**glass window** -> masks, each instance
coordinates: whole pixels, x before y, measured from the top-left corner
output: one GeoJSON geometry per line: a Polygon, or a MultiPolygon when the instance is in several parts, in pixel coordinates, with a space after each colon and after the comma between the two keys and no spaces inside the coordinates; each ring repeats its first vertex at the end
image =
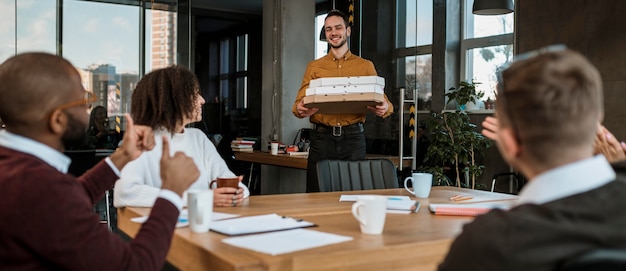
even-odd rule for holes
{"type": "Polygon", "coordinates": [[[325,18],[327,14],[328,13],[324,13],[316,16],[314,35],[315,45],[315,59],[317,59],[324,56],[328,54],[328,43],[325,41],[321,41],[320,38],[321,29],[323,29],[325,18]]]}
{"type": "Polygon", "coordinates": [[[473,81],[481,83],[476,87],[485,93],[483,100],[491,99],[495,99],[496,88],[497,82],[495,73],[500,66],[513,58],[513,35],[514,17],[513,13],[502,15],[474,15],[471,11],[473,0],[465,0],[464,5],[464,38],[461,43],[461,80],[466,81],[473,81]]]}
{"type": "Polygon", "coordinates": [[[241,35],[237,37],[237,67],[236,71],[238,72],[247,70],[248,50],[248,34],[244,34],[246,35],[241,35]]]}
{"type": "Polygon", "coordinates": [[[399,0],[398,3],[398,33],[404,32],[404,35],[398,35],[397,48],[410,47],[432,44],[433,30],[433,0],[399,0]],[[399,30],[404,29],[404,31],[399,30]]]}
{"type": "Polygon", "coordinates": [[[139,79],[139,7],[137,6],[102,3],[89,1],[65,0],[63,6],[63,56],[72,62],[81,73],[87,89],[92,90],[99,98],[97,105],[105,106],[110,123],[114,123],[116,130],[121,130],[124,126],[121,115],[129,111],[130,105],[130,95],[136,83],[139,79]]]}
{"type": "Polygon", "coordinates": [[[417,110],[424,111],[430,110],[430,102],[432,94],[432,59],[433,17],[433,1],[429,0],[397,0],[397,48],[395,53],[398,57],[397,62],[396,74],[397,86],[405,89],[405,102],[413,103],[417,101],[417,110]]]}
{"type": "MultiPolygon", "coordinates": [[[[172,25],[177,25],[177,16],[176,11],[172,11],[152,9],[145,11],[145,44],[146,50],[145,65],[146,71],[162,68],[177,64],[176,60],[177,44],[177,35],[176,31],[177,27],[169,27],[172,25]],[[167,29],[163,27],[167,25],[167,29]]],[[[176,7],[166,6],[170,8],[174,9],[176,7]]]]}
{"type": "Polygon", "coordinates": [[[465,0],[465,12],[464,16],[465,20],[465,27],[464,36],[466,39],[473,38],[477,38],[504,34],[513,33],[514,12],[502,15],[473,15],[472,10],[473,0],[465,0]]]}
{"type": "Polygon", "coordinates": [[[26,1],[4,0],[0,0],[0,40],[0,63],[20,52],[36,51],[45,52],[56,54],[56,27],[57,23],[56,14],[56,0],[26,1]]]}

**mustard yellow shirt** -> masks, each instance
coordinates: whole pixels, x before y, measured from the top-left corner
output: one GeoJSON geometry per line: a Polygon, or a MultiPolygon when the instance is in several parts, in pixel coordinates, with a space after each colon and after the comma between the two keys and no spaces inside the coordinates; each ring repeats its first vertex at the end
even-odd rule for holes
{"type": "MultiPolygon", "coordinates": [[[[296,117],[301,118],[298,113],[297,106],[306,94],[306,90],[309,86],[309,82],[314,79],[329,77],[367,76],[377,76],[377,73],[372,62],[355,55],[349,51],[341,58],[336,58],[331,51],[325,56],[309,63],[304,74],[303,81],[291,110],[296,117]]],[[[365,121],[366,115],[361,113],[357,114],[316,114],[310,116],[310,122],[322,124],[330,126],[343,126],[365,121]]],[[[384,118],[392,114],[395,109],[385,94],[385,99],[388,104],[388,110],[382,117],[384,118]]]]}

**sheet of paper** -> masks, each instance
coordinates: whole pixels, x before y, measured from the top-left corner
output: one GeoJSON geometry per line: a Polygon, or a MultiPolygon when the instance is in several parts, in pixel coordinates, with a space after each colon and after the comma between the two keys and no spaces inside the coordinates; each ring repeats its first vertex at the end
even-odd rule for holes
{"type": "Polygon", "coordinates": [[[290,217],[281,216],[276,214],[267,214],[263,215],[249,216],[218,221],[211,224],[210,228],[213,231],[228,235],[237,235],[275,231],[298,228],[316,226],[313,223],[290,217]]]}
{"type": "MultiPolygon", "coordinates": [[[[183,209],[179,215],[178,221],[176,225],[177,228],[184,227],[189,225],[188,218],[188,213],[187,209],[183,209]]],[[[240,216],[241,215],[232,214],[217,212],[213,212],[212,215],[212,221],[216,221],[240,216]]],[[[143,223],[148,220],[148,216],[140,216],[142,217],[137,217],[129,219],[133,222],[138,223],[143,223]]]]}
{"type": "Polygon", "coordinates": [[[352,237],[333,234],[304,229],[295,229],[291,230],[252,235],[248,236],[227,238],[221,240],[225,243],[235,246],[255,251],[272,255],[277,255],[328,245],[349,241],[353,239],[352,237]]]}

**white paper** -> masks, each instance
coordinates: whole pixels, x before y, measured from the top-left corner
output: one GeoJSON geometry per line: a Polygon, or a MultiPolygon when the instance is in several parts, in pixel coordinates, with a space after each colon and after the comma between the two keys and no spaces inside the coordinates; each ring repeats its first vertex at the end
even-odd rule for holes
{"type": "Polygon", "coordinates": [[[352,237],[333,234],[304,229],[295,229],[285,231],[275,232],[239,237],[226,238],[222,240],[225,243],[235,246],[255,251],[272,255],[277,255],[328,245],[349,241],[353,239],[352,237]]]}
{"type": "Polygon", "coordinates": [[[255,233],[274,231],[306,227],[314,226],[313,223],[290,217],[281,216],[276,214],[268,214],[264,215],[250,216],[223,220],[212,223],[211,230],[217,232],[228,235],[237,235],[255,233]]]}
{"type": "MultiPolygon", "coordinates": [[[[188,218],[188,213],[187,209],[183,209],[179,215],[177,225],[176,223],[176,228],[184,227],[189,225],[188,218]]],[[[224,213],[217,212],[213,212],[211,217],[212,221],[216,221],[240,216],[240,215],[224,213]]],[[[133,222],[138,223],[143,223],[148,220],[148,216],[140,216],[142,217],[137,217],[129,219],[133,222]]]]}

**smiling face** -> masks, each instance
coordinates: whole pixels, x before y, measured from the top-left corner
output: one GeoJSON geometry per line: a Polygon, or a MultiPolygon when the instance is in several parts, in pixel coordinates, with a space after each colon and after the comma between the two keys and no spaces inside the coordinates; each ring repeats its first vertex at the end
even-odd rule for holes
{"type": "Polygon", "coordinates": [[[347,27],[342,17],[338,16],[331,16],[326,18],[324,26],[326,38],[331,47],[336,49],[347,45],[347,39],[350,35],[351,31],[350,27],[347,27]]]}

